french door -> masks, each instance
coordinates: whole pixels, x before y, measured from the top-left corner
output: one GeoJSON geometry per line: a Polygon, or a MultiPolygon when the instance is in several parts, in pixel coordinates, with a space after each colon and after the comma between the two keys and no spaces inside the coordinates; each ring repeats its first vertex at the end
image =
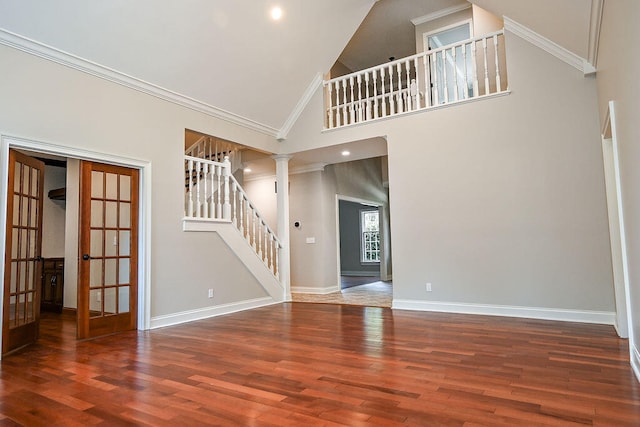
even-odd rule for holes
{"type": "Polygon", "coordinates": [[[78,338],[82,339],[129,330],[136,329],[137,325],[138,216],[138,170],[128,168],[83,161],[81,165],[80,190],[80,249],[78,295],[78,338]]]}
{"type": "Polygon", "coordinates": [[[41,248],[42,244],[42,215],[44,163],[14,150],[9,150],[9,168],[7,194],[7,200],[5,262],[3,311],[2,355],[36,341],[38,336],[40,312],[40,285],[42,270],[41,248]]]}

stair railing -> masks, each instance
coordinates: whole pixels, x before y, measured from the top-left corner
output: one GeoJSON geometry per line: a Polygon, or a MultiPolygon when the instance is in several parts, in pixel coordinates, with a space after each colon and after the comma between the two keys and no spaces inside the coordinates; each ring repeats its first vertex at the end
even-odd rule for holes
{"type": "Polygon", "coordinates": [[[280,252],[282,244],[253,203],[249,199],[244,190],[231,173],[231,162],[227,156],[220,162],[185,155],[185,218],[218,222],[229,222],[233,224],[276,278],[280,279],[280,252]]]}

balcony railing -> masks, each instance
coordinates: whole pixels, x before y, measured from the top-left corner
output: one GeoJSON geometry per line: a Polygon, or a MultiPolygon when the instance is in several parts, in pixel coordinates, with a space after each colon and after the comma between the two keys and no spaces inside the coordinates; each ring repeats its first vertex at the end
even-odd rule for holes
{"type": "Polygon", "coordinates": [[[347,75],[338,77],[324,82],[326,114],[325,121],[325,128],[332,129],[387,117],[436,107],[491,95],[507,92],[507,81],[504,38],[504,29],[480,37],[438,48],[347,75]]]}

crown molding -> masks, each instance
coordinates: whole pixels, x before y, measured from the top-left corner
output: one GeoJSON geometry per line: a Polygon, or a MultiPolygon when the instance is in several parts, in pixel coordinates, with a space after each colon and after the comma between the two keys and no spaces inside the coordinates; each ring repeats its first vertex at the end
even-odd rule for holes
{"type": "Polygon", "coordinates": [[[415,26],[429,22],[451,14],[465,10],[472,7],[471,3],[466,3],[454,6],[453,6],[425,15],[411,19],[411,23],[415,26]]]}
{"type": "Polygon", "coordinates": [[[275,137],[278,135],[278,129],[263,124],[175,92],[85,59],[53,47],[14,33],[5,29],[0,28],[0,44],[10,47],[41,58],[123,86],[219,119],[227,121],[251,130],[275,137]]]}
{"type": "Polygon", "coordinates": [[[323,78],[321,73],[317,73],[309,85],[280,130],[277,135],[277,139],[281,141],[286,139],[289,132],[299,117],[305,109],[313,96],[322,83],[323,78]]]}
{"type": "Polygon", "coordinates": [[[302,166],[292,168],[289,172],[290,175],[302,174],[312,172],[323,172],[327,164],[325,163],[311,163],[313,164],[300,165],[302,166]]]}
{"type": "Polygon", "coordinates": [[[591,0],[591,11],[589,32],[588,61],[592,65],[597,66],[599,43],[603,12],[604,0],[591,0]]]}
{"type": "Polygon", "coordinates": [[[539,34],[509,18],[504,15],[504,28],[516,35],[526,40],[541,49],[579,70],[586,76],[595,74],[596,70],[594,66],[586,59],[581,57],[539,34]]]}

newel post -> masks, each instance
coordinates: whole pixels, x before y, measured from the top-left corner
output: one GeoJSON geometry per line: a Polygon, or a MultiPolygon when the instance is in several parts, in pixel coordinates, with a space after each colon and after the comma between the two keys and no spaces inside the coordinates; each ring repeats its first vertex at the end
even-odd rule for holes
{"type": "Polygon", "coordinates": [[[230,179],[229,177],[231,172],[231,164],[228,156],[225,156],[223,162],[224,166],[223,171],[223,177],[224,182],[223,187],[224,196],[223,203],[223,219],[231,221],[231,215],[230,192],[230,187],[229,183],[230,179]]]}
{"type": "Polygon", "coordinates": [[[289,249],[290,245],[289,228],[289,180],[288,163],[292,156],[290,155],[275,155],[272,157],[276,163],[277,212],[278,219],[277,224],[277,234],[283,246],[280,252],[279,263],[279,277],[284,289],[284,297],[285,301],[291,301],[290,276],[290,253],[289,249]]]}

